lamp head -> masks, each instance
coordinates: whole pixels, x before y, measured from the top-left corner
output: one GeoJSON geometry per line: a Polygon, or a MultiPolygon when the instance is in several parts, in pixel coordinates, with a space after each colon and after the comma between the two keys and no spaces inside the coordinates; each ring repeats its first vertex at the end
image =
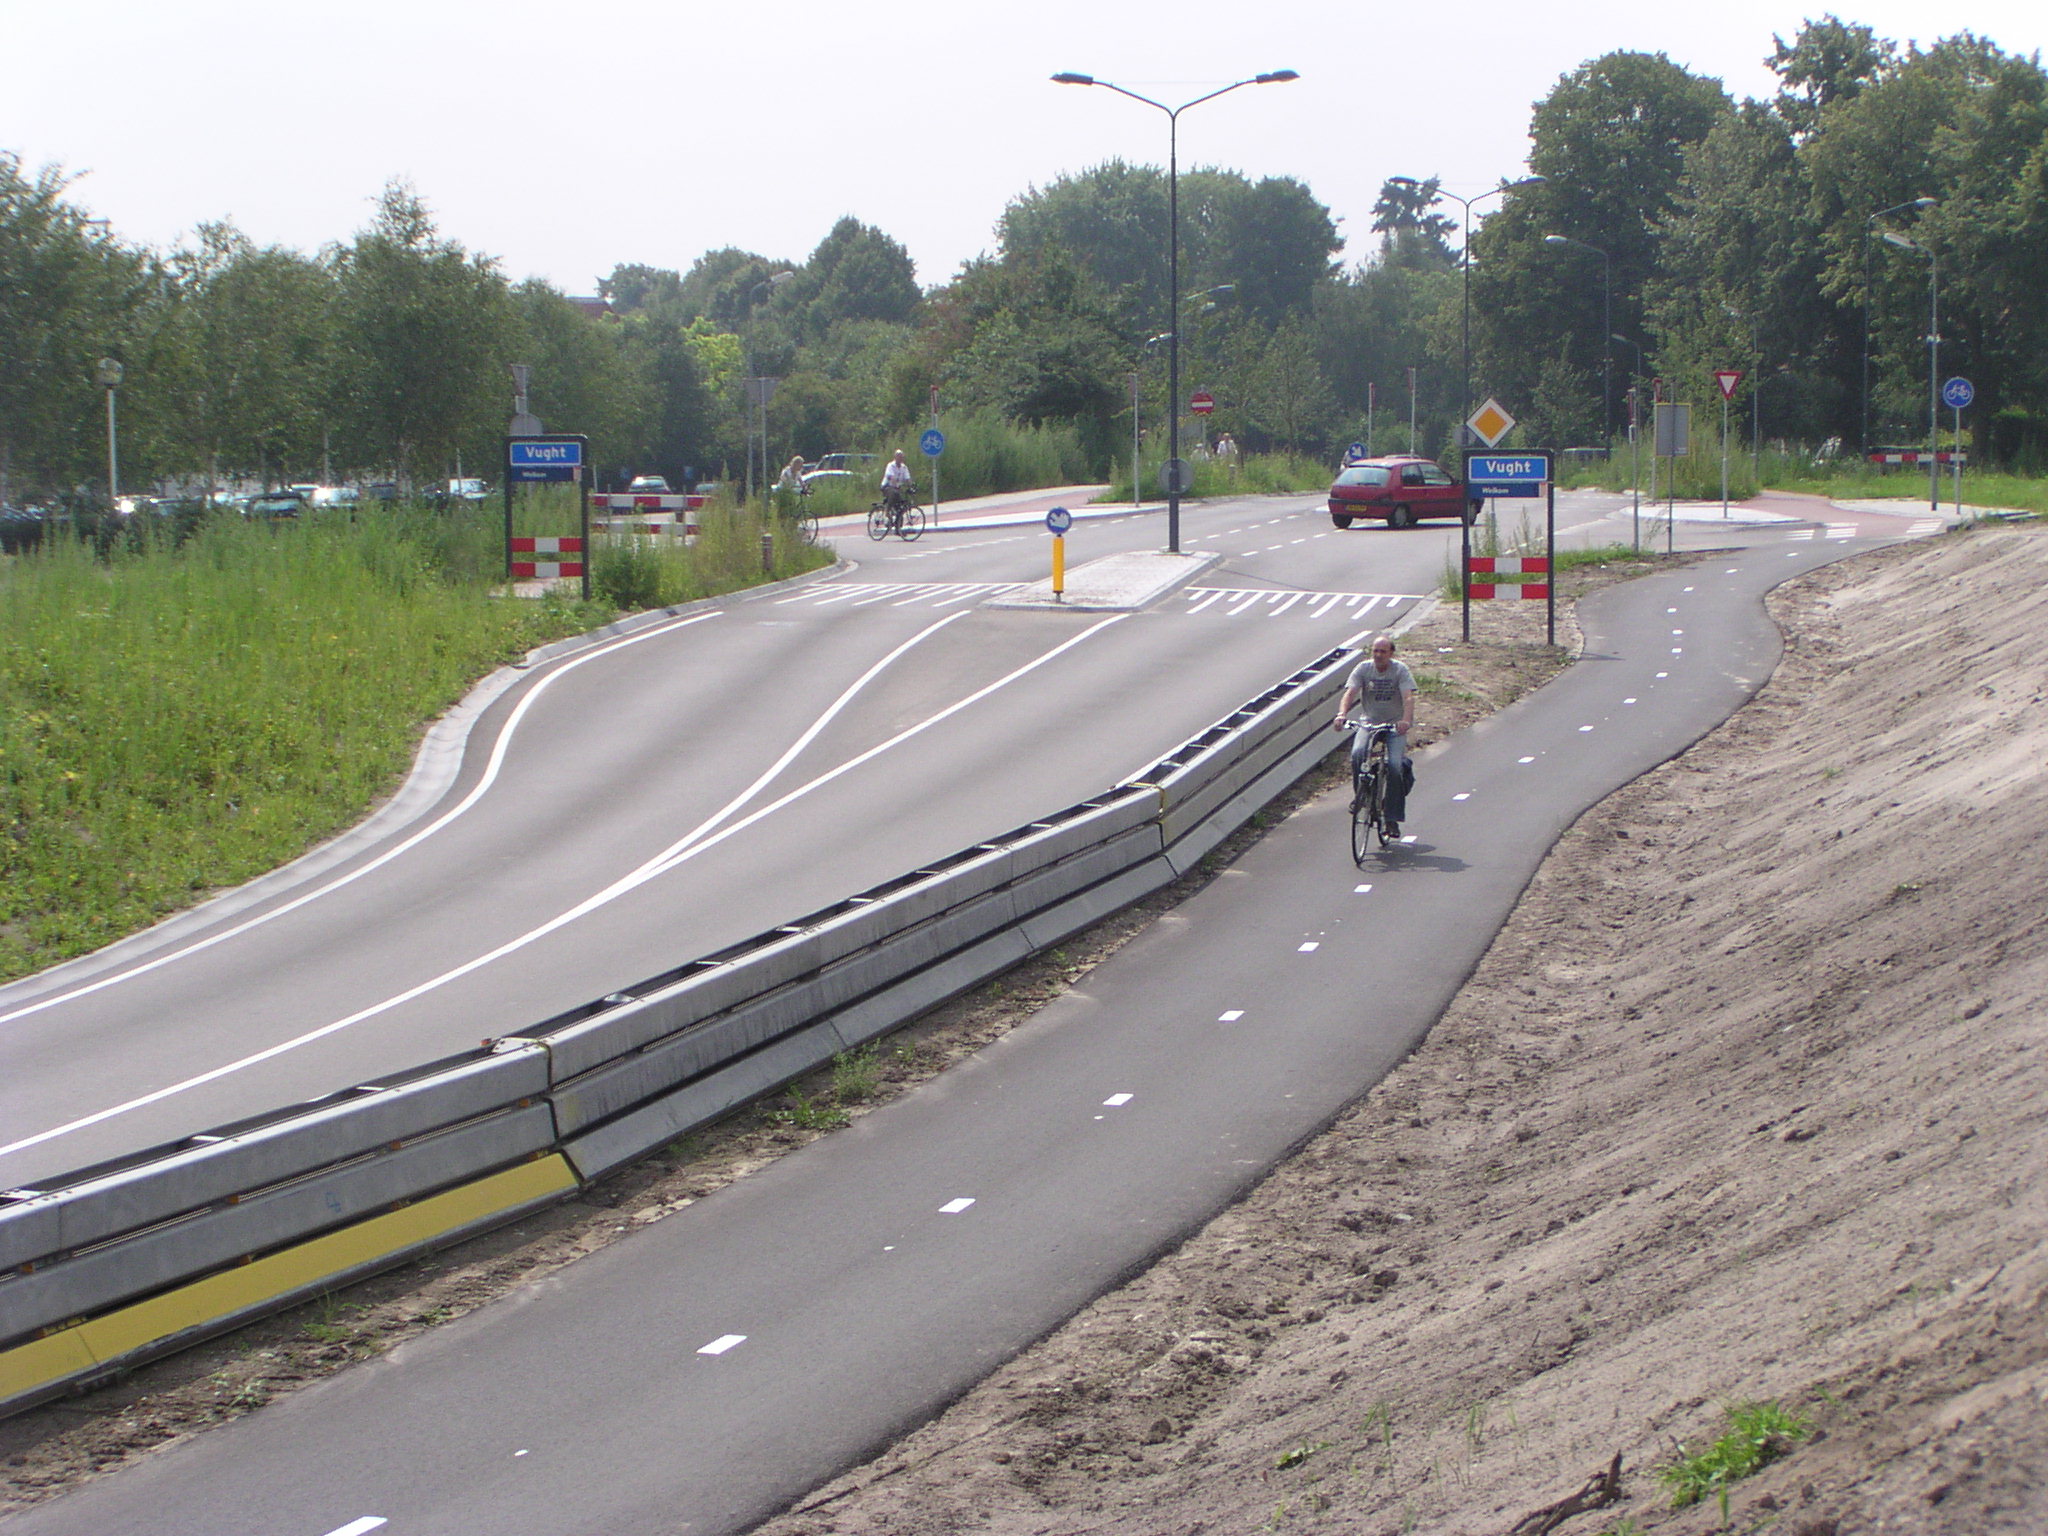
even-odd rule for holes
{"type": "Polygon", "coordinates": [[[1417,178],[1406,176],[1393,176],[1386,178],[1388,184],[1409,187],[1416,187],[1422,184],[1417,178]]]}
{"type": "Polygon", "coordinates": [[[1548,234],[1543,237],[1544,243],[1550,245],[1566,245],[1575,243],[1568,237],[1556,234],[1548,234]]]}
{"type": "Polygon", "coordinates": [[[1513,190],[1527,188],[1547,184],[1548,178],[1541,174],[1533,174],[1505,184],[1501,190],[1513,190]]]}
{"type": "Polygon", "coordinates": [[[1061,72],[1051,76],[1052,82],[1071,85],[1092,85],[1096,83],[1093,77],[1085,74],[1070,72],[1061,72]]]}
{"type": "Polygon", "coordinates": [[[1909,205],[1918,210],[1924,210],[1938,205],[1938,199],[1931,197],[1922,197],[1912,201],[1909,205]]]}
{"type": "Polygon", "coordinates": [[[1880,235],[1883,241],[1898,247],[1913,250],[1921,249],[1917,243],[1908,238],[1893,231],[1885,231],[1880,235]]]}
{"type": "Polygon", "coordinates": [[[1295,80],[1299,78],[1298,72],[1291,69],[1284,69],[1278,71],[1260,74],[1254,77],[1254,83],[1258,84],[1277,83],[1282,83],[1295,80]]]}

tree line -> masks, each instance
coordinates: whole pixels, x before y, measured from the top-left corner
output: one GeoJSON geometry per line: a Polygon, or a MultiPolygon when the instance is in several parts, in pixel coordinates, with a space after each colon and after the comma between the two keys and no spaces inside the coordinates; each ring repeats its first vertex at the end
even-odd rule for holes
{"type": "Polygon", "coordinates": [[[1965,425],[1979,456],[2025,466],[2048,458],[2048,84],[2040,64],[1966,33],[1920,49],[1828,15],[1773,43],[1774,94],[1744,101],[1660,55],[1616,51],[1570,71],[1532,110],[1529,174],[1477,192],[1469,211],[1422,167],[1379,188],[1368,251],[1350,264],[1332,211],[1300,181],[1204,167],[1181,176],[1181,306],[1169,314],[1165,172],[1115,161],[1019,193],[1001,215],[990,251],[928,289],[899,241],[848,216],[800,261],[726,247],[681,269],[619,264],[586,305],[448,239],[410,186],[387,186],[368,228],[313,255],[255,244],[230,225],[206,225],[186,247],[162,254],[126,243],[69,200],[64,174],[0,155],[0,501],[105,486],[101,357],[119,360],[123,481],[205,483],[492,473],[510,401],[509,363],[531,366],[530,408],[552,429],[588,433],[600,473],[738,478],[765,413],[768,458],[904,446],[937,388],[948,417],[1065,431],[1098,470],[1163,429],[1168,338],[1178,335],[1184,394],[1208,389],[1218,408],[1187,440],[1227,429],[1243,448],[1327,455],[1370,434],[1375,449],[1447,450],[1471,399],[1497,395],[1536,444],[1612,444],[1649,396],[1714,402],[1714,368],[1743,371],[1735,403],[1769,439],[1854,446],[1925,440],[1930,308],[1938,305],[1940,373],[1968,375],[1978,394],[1965,425]],[[748,379],[777,380],[764,411],[749,406],[748,379]]]}

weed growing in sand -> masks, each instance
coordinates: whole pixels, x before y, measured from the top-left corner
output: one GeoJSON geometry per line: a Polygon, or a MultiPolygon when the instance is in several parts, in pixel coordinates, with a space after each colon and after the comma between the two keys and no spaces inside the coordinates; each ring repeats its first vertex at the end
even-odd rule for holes
{"type": "Polygon", "coordinates": [[[1301,1465],[1320,1452],[1328,1448],[1330,1443],[1326,1441],[1302,1442],[1281,1455],[1276,1462],[1276,1470],[1287,1470],[1301,1465]]]}
{"type": "Polygon", "coordinates": [[[842,1104],[860,1103],[873,1096],[879,1087],[880,1067],[875,1047],[871,1044],[834,1056],[831,1088],[835,1099],[842,1104]]]}
{"type": "Polygon", "coordinates": [[[772,1116],[779,1123],[803,1130],[825,1131],[835,1129],[847,1123],[848,1117],[843,1109],[835,1104],[814,1100],[797,1088],[791,1088],[787,1094],[788,1103],[772,1116]]]}
{"type": "Polygon", "coordinates": [[[1486,1408],[1484,1403],[1474,1403],[1468,1409],[1464,1417],[1463,1434],[1469,1454],[1476,1456],[1483,1450],[1486,1436],[1486,1408]]]}
{"type": "Polygon", "coordinates": [[[1810,1424],[1773,1403],[1736,1403],[1724,1408],[1730,1431],[1700,1453],[1688,1455],[1681,1444],[1679,1460],[1658,1470],[1658,1479],[1672,1492],[1674,1509],[1686,1507],[1713,1495],[1719,1498],[1725,1522],[1728,1485],[1753,1474],[1783,1456],[1810,1432],[1810,1424]]]}

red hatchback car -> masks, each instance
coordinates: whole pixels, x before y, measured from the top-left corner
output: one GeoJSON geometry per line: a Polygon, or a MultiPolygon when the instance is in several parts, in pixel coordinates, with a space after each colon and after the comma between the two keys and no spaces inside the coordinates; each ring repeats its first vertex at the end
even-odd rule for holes
{"type": "Polygon", "coordinates": [[[1426,517],[1458,517],[1469,523],[1474,520],[1474,508],[1465,499],[1465,488],[1433,461],[1409,456],[1391,456],[1346,463],[1329,490],[1328,506],[1335,527],[1348,528],[1356,518],[1380,518],[1395,527],[1407,527],[1426,517]]]}

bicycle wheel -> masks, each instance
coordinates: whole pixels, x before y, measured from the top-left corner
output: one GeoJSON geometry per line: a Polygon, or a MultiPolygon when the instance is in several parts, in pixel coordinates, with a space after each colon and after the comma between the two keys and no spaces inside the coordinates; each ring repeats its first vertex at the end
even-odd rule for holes
{"type": "Polygon", "coordinates": [[[1351,828],[1351,845],[1354,862],[1362,866],[1373,847],[1373,839],[1377,835],[1383,847],[1385,839],[1382,829],[1383,785],[1381,764],[1370,763],[1356,775],[1351,828]]]}
{"type": "Polygon", "coordinates": [[[886,508],[877,506],[870,511],[867,522],[867,532],[871,540],[880,541],[886,538],[890,531],[890,515],[886,508]]]}
{"type": "Polygon", "coordinates": [[[920,507],[913,505],[904,509],[899,530],[900,536],[904,541],[913,541],[920,537],[925,527],[925,511],[920,507]]]}
{"type": "Polygon", "coordinates": [[[822,535],[818,518],[807,511],[800,519],[800,527],[803,538],[813,544],[817,543],[822,535]]]}

